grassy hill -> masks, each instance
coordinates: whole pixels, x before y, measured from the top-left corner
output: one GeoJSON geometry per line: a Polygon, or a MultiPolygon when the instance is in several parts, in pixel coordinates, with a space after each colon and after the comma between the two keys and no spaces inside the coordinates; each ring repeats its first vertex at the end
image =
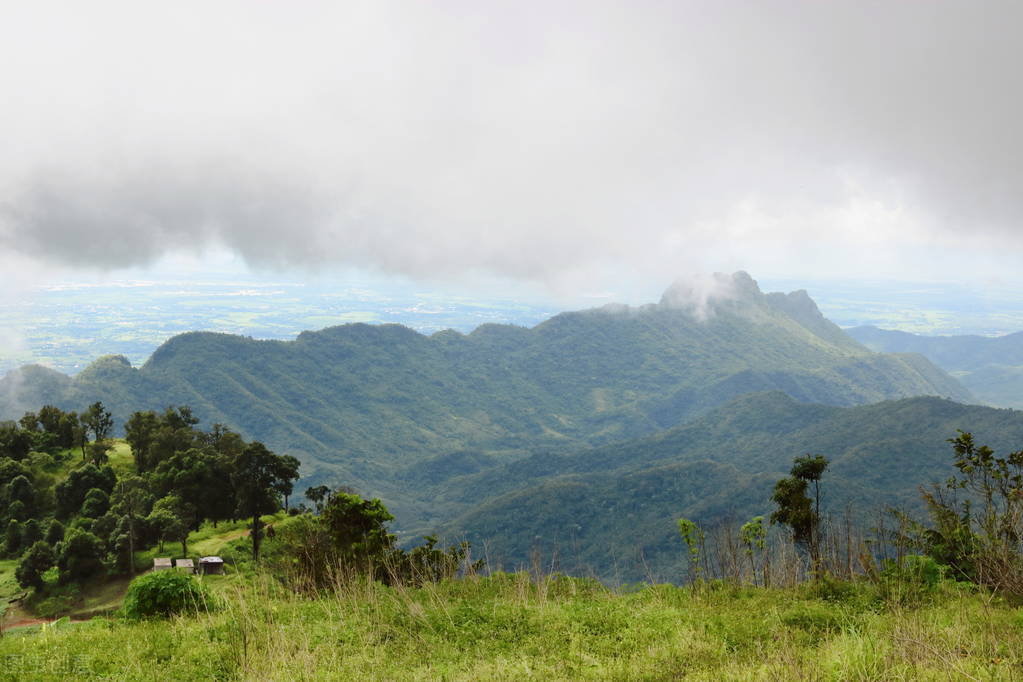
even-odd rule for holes
{"type": "Polygon", "coordinates": [[[872,326],[862,326],[846,330],[849,335],[864,345],[878,352],[917,353],[926,357],[932,362],[953,375],[981,401],[995,406],[1023,408],[1023,331],[998,337],[986,337],[974,335],[948,336],[924,336],[900,331],[880,329],[872,326]]]}
{"type": "Polygon", "coordinates": [[[509,569],[530,564],[535,553],[575,574],[594,574],[606,580],[676,580],[684,574],[684,560],[674,523],[682,515],[709,526],[730,519],[739,523],[774,509],[769,498],[775,481],[786,474],[795,455],[823,453],[831,462],[824,483],[826,507],[839,516],[849,505],[860,521],[891,505],[919,509],[918,487],[945,480],[952,473],[950,448],[946,440],[964,428],[1002,454],[1019,448],[1023,440],[1023,412],[965,405],[937,398],[915,398],[847,408],[799,403],[779,392],[746,395],[689,423],[645,438],[567,454],[545,452],[511,463],[492,466],[430,485],[422,467],[416,470],[418,484],[439,503],[464,510],[454,520],[440,524],[448,539],[465,537],[487,547],[491,559],[509,569]]]}
{"type": "Polygon", "coordinates": [[[495,461],[510,461],[540,450],[567,451],[646,436],[686,420],[750,391],[780,390],[801,401],[843,406],[916,395],[940,395],[968,401],[969,392],[919,355],[876,354],[856,343],[823,317],[805,293],[763,294],[745,272],[719,278],[715,295],[702,297],[678,284],[669,289],[659,303],[635,308],[620,306],[560,314],[531,329],[502,325],[483,325],[467,336],[450,330],[426,337],[402,326],[356,324],[303,333],[292,342],[262,341],[222,334],[192,333],[171,338],[139,369],[118,356],[103,357],[72,379],[38,368],[24,368],[0,380],[0,416],[17,417],[27,404],[36,409],[42,397],[66,409],[79,409],[98,399],[112,409],[118,425],[133,411],[186,403],[207,425],[218,421],[301,459],[307,483],[353,484],[366,493],[382,496],[405,524],[419,525],[432,519],[433,500],[405,484],[408,466],[461,452],[495,461]]]}
{"type": "Polygon", "coordinates": [[[662,584],[619,593],[588,580],[501,574],[396,590],[373,582],[344,585],[318,598],[302,597],[259,575],[223,588],[224,608],[192,616],[136,622],[106,618],[13,630],[0,637],[0,680],[112,679],[123,680],[190,679],[286,680],[305,679],[426,680],[879,680],[1018,679],[1022,664],[1023,638],[1018,610],[1004,601],[947,583],[918,598],[900,598],[898,590],[863,582],[765,589],[723,585],[697,591],[662,584]]]}

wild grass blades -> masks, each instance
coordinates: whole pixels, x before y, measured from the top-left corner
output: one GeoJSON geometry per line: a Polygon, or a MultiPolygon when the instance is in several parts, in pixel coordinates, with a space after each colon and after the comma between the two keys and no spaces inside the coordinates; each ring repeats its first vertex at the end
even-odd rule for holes
{"type": "Polygon", "coordinates": [[[107,676],[113,679],[143,679],[200,676],[222,679],[272,680],[358,677],[371,680],[468,679],[812,679],[1017,679],[1023,676],[1023,624],[1019,609],[982,591],[947,582],[939,584],[926,599],[914,599],[864,580],[809,583],[794,588],[766,587],[709,581],[698,591],[667,585],[649,585],[621,593],[591,580],[546,574],[538,578],[526,572],[474,576],[421,584],[382,582],[339,572],[329,588],[303,595],[266,573],[213,582],[224,608],[187,617],[136,622],[100,619],[56,629],[40,638],[37,628],[11,630],[0,642],[0,661],[22,665],[21,671],[5,665],[0,679],[69,679],[107,676]],[[49,661],[73,661],[47,677],[49,661]]]}

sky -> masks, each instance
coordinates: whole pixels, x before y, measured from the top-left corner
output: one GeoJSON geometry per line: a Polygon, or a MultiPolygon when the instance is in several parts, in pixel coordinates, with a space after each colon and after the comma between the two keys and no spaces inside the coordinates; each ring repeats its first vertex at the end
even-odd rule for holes
{"type": "Polygon", "coordinates": [[[1023,4],[1016,2],[885,1],[631,2],[434,1],[430,2],[107,1],[65,2],[0,0],[0,271],[7,297],[23,287],[70,276],[115,277],[175,267],[240,267],[258,276],[315,277],[348,270],[462,288],[498,282],[508,290],[556,295],[662,287],[678,275],[742,269],[766,278],[887,278],[1019,284],[1023,205],[1023,90],[1021,82],[1023,4]]]}

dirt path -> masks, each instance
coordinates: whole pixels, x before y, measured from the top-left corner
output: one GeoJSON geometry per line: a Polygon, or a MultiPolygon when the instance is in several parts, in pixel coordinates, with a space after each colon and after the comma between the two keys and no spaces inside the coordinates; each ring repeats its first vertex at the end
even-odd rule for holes
{"type": "MultiPolygon", "coordinates": [[[[55,622],[60,618],[51,619],[29,618],[22,619],[3,623],[3,629],[6,630],[23,627],[38,626],[55,622]]],[[[85,622],[91,618],[72,618],[69,622],[76,623],[85,622]]]]}

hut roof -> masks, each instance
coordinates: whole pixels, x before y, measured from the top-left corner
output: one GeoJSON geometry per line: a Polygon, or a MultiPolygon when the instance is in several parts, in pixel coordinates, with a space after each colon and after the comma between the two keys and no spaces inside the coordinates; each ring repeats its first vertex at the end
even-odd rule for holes
{"type": "Polygon", "coordinates": [[[179,568],[194,568],[194,562],[190,559],[177,559],[175,562],[175,566],[179,568]]]}
{"type": "Polygon", "coordinates": [[[154,558],[154,568],[168,568],[172,566],[172,558],[154,558]]]}
{"type": "Polygon", "coordinates": [[[203,557],[199,559],[200,564],[207,563],[224,563],[222,558],[215,556],[206,556],[208,557],[203,557]]]}

